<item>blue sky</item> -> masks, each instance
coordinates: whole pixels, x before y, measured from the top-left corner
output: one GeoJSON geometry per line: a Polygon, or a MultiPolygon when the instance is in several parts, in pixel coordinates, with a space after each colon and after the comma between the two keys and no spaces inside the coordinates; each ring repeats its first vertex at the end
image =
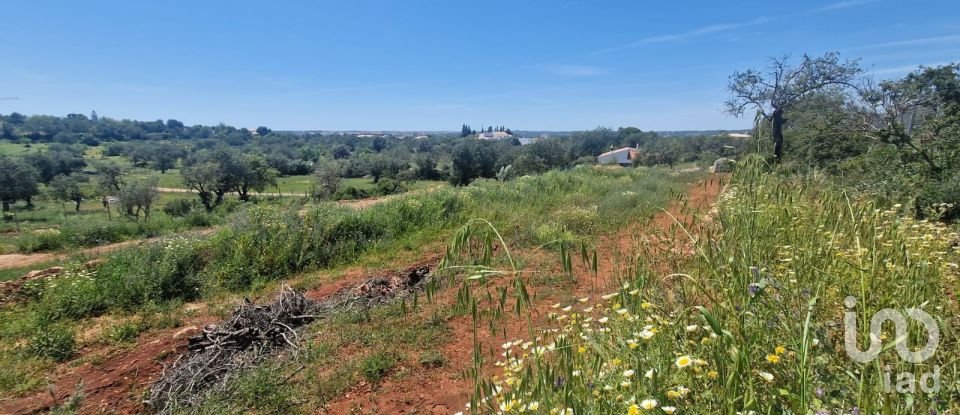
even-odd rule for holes
{"type": "Polygon", "coordinates": [[[97,112],[114,118],[153,119],[177,118],[189,124],[218,122],[247,127],[264,125],[277,129],[454,130],[465,122],[475,127],[494,124],[519,129],[569,130],[633,125],[646,130],[745,128],[750,121],[722,114],[726,79],[735,70],[763,66],[767,56],[838,51],[845,57],[862,59],[861,64],[882,78],[901,75],[920,64],[933,65],[960,59],[960,8],[953,1],[839,0],[724,4],[720,2],[572,1],[465,1],[374,0],[250,2],[242,1],[115,1],[51,2],[38,0],[6,2],[0,32],[0,113],[56,114],[97,112]]]}

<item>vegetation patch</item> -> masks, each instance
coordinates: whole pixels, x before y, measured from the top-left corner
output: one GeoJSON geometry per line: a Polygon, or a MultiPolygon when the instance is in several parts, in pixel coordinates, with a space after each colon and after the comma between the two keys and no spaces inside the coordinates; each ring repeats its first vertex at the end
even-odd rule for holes
{"type": "MultiPolygon", "coordinates": [[[[958,232],[938,223],[913,219],[897,207],[881,208],[869,200],[854,201],[815,178],[784,178],[769,174],[756,157],[744,161],[720,203],[717,219],[723,228],[709,228],[695,242],[695,255],[667,278],[639,264],[637,273],[616,276],[618,283],[604,294],[555,305],[549,315],[551,322],[527,339],[504,342],[496,374],[476,377],[477,393],[469,403],[470,412],[635,413],[654,410],[672,413],[943,413],[958,409],[954,400],[958,351],[955,287],[958,279],[958,232]],[[899,334],[884,328],[880,334],[869,334],[870,318],[883,309],[905,310],[917,308],[934,317],[940,328],[936,353],[920,365],[909,364],[893,347],[896,342],[924,345],[928,334],[916,326],[899,334]],[[871,359],[861,361],[851,358],[847,335],[863,344],[890,342],[871,359]],[[918,371],[926,374],[927,384],[920,385],[918,371]],[[860,325],[844,319],[850,313],[860,325]]],[[[473,313],[473,318],[496,327],[495,310],[473,313]]],[[[475,296],[462,294],[460,302],[476,308],[475,296]]],[[[483,364],[474,362],[479,374],[483,364]]]]}

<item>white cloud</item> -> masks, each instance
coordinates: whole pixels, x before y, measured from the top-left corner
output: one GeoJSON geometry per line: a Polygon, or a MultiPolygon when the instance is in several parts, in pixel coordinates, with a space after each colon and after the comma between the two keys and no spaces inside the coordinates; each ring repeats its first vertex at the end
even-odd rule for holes
{"type": "Polygon", "coordinates": [[[593,53],[600,54],[638,47],[644,45],[679,41],[706,35],[733,30],[745,27],[766,23],[773,19],[765,17],[759,17],[746,22],[718,24],[704,26],[688,31],[679,33],[655,35],[646,37],[630,43],[616,47],[600,50],[593,53]]]}
{"type": "Polygon", "coordinates": [[[877,0],[847,0],[845,1],[841,1],[829,4],[813,10],[814,13],[826,12],[831,11],[853,7],[867,4],[875,2],[877,0]]]}
{"type": "Polygon", "coordinates": [[[933,62],[935,63],[918,64],[906,65],[894,67],[881,68],[870,70],[869,72],[875,75],[882,75],[905,74],[915,71],[921,66],[928,67],[936,67],[950,64],[952,62],[933,62]]]}
{"type": "Polygon", "coordinates": [[[960,43],[960,35],[944,35],[946,36],[941,36],[921,38],[896,41],[885,42],[855,47],[850,49],[865,49],[888,48],[911,46],[919,46],[935,44],[951,44],[960,43]]]}

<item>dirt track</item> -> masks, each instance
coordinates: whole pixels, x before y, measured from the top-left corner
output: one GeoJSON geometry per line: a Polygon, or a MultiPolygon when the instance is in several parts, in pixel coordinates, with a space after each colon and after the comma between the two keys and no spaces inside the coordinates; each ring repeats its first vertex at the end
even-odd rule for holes
{"type": "MultiPolygon", "coordinates": [[[[82,249],[73,250],[57,253],[10,254],[0,255],[0,269],[19,268],[27,267],[37,264],[56,261],[65,261],[74,256],[81,256],[90,258],[95,257],[126,247],[148,243],[164,237],[155,237],[139,240],[133,240],[82,249]]],[[[181,235],[190,235],[205,236],[210,234],[216,229],[212,228],[205,228],[201,229],[186,231],[181,235]]]]}
{"type": "MultiPolygon", "coordinates": [[[[61,401],[72,394],[77,383],[82,379],[86,396],[80,413],[136,413],[142,411],[140,399],[144,390],[186,346],[186,337],[216,318],[205,313],[189,319],[179,328],[142,334],[134,347],[80,351],[82,364],[65,363],[58,366],[50,376],[53,393],[43,389],[30,396],[0,402],[0,413],[26,414],[44,412],[56,400],[61,401]]],[[[460,375],[469,367],[472,355],[472,324],[468,317],[460,317],[449,321],[452,331],[449,342],[441,348],[449,364],[439,368],[425,368],[412,363],[409,375],[399,379],[387,378],[377,385],[360,384],[324,408],[317,408],[317,413],[342,414],[359,407],[374,413],[451,413],[461,409],[472,391],[472,383],[460,375]]],[[[611,258],[622,252],[630,252],[638,241],[637,234],[654,236],[665,233],[674,225],[674,217],[685,223],[709,209],[723,188],[719,176],[712,176],[709,180],[689,186],[682,201],[676,201],[649,222],[635,223],[628,232],[606,239],[602,245],[599,275],[608,277],[615,274],[617,265],[611,258]]],[[[307,296],[313,299],[324,298],[384,271],[370,272],[361,268],[352,268],[343,277],[308,292],[307,296]]],[[[506,325],[507,338],[525,337],[527,327],[522,323],[511,322],[506,325]]],[[[484,347],[494,351],[504,338],[484,333],[478,338],[484,347]]],[[[548,311],[549,298],[533,304],[534,321],[539,321],[548,311]]],[[[596,289],[592,282],[580,280],[572,289],[570,296],[596,289]]],[[[427,252],[418,263],[435,265],[439,257],[433,252],[427,252]]],[[[205,309],[203,305],[187,304],[188,308],[205,309]]],[[[454,295],[446,289],[442,295],[454,295]]]]}
{"type": "MultiPolygon", "coordinates": [[[[448,414],[463,410],[463,404],[468,402],[473,389],[472,381],[463,378],[462,374],[471,367],[473,348],[473,324],[469,316],[451,320],[452,331],[449,342],[441,349],[449,364],[439,368],[424,368],[415,364],[406,365],[411,371],[401,380],[388,378],[377,385],[363,384],[355,387],[326,408],[318,408],[317,413],[329,415],[347,413],[362,408],[359,413],[399,413],[448,414]]],[[[538,298],[530,311],[534,323],[543,321],[553,303],[596,293],[596,289],[603,290],[622,267],[615,258],[635,254],[638,244],[647,241],[663,244],[662,249],[688,250],[690,240],[657,241],[677,230],[675,226],[677,221],[690,229],[695,217],[702,217],[713,205],[729,176],[713,175],[705,179],[689,186],[681,199],[672,203],[664,211],[657,214],[648,222],[636,222],[630,225],[630,230],[602,240],[598,247],[600,260],[597,280],[579,279],[565,298],[538,298]]],[[[507,335],[492,336],[485,330],[479,330],[477,334],[482,349],[491,351],[485,358],[490,369],[500,350],[499,346],[502,342],[527,337],[529,326],[517,319],[508,319],[500,322],[507,335]]],[[[552,272],[562,273],[554,257],[544,259],[543,267],[555,267],[552,272]]],[[[574,274],[587,275],[589,271],[580,266],[575,266],[574,274]]],[[[452,296],[451,289],[440,295],[452,296]]]]}
{"type": "MultiPolygon", "coordinates": [[[[83,249],[79,249],[56,253],[8,254],[0,255],[0,269],[22,268],[43,263],[68,260],[72,256],[96,257],[115,250],[126,247],[150,242],[163,237],[133,240],[83,249]]],[[[374,198],[338,201],[338,205],[355,209],[364,209],[405,194],[399,194],[374,198]]],[[[188,231],[185,233],[204,236],[211,234],[216,228],[204,228],[206,229],[188,231]]],[[[160,188],[161,191],[189,193],[192,189],[160,188]]],[[[261,195],[274,196],[270,192],[261,195]]]]}

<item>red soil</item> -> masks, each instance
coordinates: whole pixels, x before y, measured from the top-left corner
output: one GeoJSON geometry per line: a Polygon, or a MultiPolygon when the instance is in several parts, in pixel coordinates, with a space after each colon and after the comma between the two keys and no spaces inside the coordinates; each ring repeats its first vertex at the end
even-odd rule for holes
{"type": "MultiPolygon", "coordinates": [[[[386,378],[377,385],[361,384],[328,406],[316,411],[321,414],[343,414],[360,409],[360,413],[449,414],[463,410],[473,391],[473,383],[462,374],[473,365],[473,323],[469,315],[449,320],[452,335],[441,351],[447,362],[443,368],[423,368],[413,359],[403,363],[411,372],[399,380],[386,378]]],[[[712,175],[687,188],[683,197],[672,203],[666,210],[655,215],[649,223],[635,222],[624,232],[602,239],[598,251],[599,262],[597,280],[593,281],[588,278],[579,279],[566,298],[537,298],[536,287],[528,286],[535,301],[529,311],[532,324],[536,326],[546,322],[546,316],[555,302],[590,294],[591,291],[606,289],[622,267],[614,258],[628,258],[635,253],[637,242],[649,241],[663,245],[668,249],[689,250],[690,239],[658,242],[662,235],[673,232],[678,221],[689,229],[695,226],[695,217],[704,215],[717,199],[728,176],[712,175]]],[[[528,338],[528,328],[524,319],[507,317],[499,326],[506,334],[492,335],[482,327],[477,334],[485,362],[484,370],[489,374],[501,352],[500,345],[507,341],[528,338]]],[[[543,265],[554,268],[556,275],[561,271],[555,258],[542,258],[543,265]]],[[[574,275],[588,275],[589,271],[582,266],[574,266],[574,275]]],[[[453,290],[447,290],[442,295],[449,301],[453,290]]],[[[692,229],[690,234],[695,234],[699,229],[692,229]]]]}
{"type": "Polygon", "coordinates": [[[141,397],[147,386],[158,378],[165,366],[171,364],[178,354],[186,350],[186,338],[196,332],[202,326],[215,320],[211,317],[195,318],[186,326],[142,335],[134,347],[112,350],[103,355],[97,355],[95,350],[89,349],[79,352],[84,359],[61,365],[50,375],[51,383],[48,388],[24,397],[0,403],[0,414],[27,414],[44,413],[52,407],[63,403],[81,387],[83,395],[81,414],[105,413],[128,414],[142,412],[141,397]],[[88,360],[76,366],[70,365],[83,360],[88,360]]]}
{"type": "MultiPolygon", "coordinates": [[[[24,397],[0,402],[0,414],[31,414],[44,412],[69,398],[81,382],[84,396],[79,414],[106,413],[128,414],[143,412],[142,397],[149,385],[161,375],[164,368],[186,349],[186,338],[199,328],[216,320],[212,315],[192,319],[188,330],[178,328],[143,334],[134,347],[114,350],[98,356],[95,350],[81,350],[82,358],[58,366],[50,376],[51,387],[24,397]]],[[[317,413],[342,414],[358,407],[376,413],[406,413],[447,414],[461,410],[472,392],[472,383],[461,374],[471,366],[472,354],[473,325],[470,317],[458,317],[450,321],[452,336],[441,352],[448,363],[441,368],[423,368],[412,358],[403,363],[411,369],[409,375],[400,380],[386,379],[376,386],[367,384],[360,385],[317,413]]],[[[601,259],[598,274],[602,283],[615,275],[618,266],[612,258],[634,252],[637,235],[649,235],[671,228],[675,220],[662,211],[648,224],[636,223],[616,237],[606,238],[597,251],[601,259]]],[[[702,211],[710,206],[719,194],[723,177],[716,175],[688,188],[683,202],[675,202],[666,210],[685,224],[691,222],[695,211],[702,211]]],[[[501,325],[506,334],[493,335],[481,328],[477,334],[488,365],[499,356],[499,345],[505,341],[526,338],[529,329],[523,319],[506,318],[501,325]]],[[[379,274],[351,268],[342,278],[306,293],[309,298],[320,299],[379,274]]],[[[540,298],[529,311],[534,325],[543,322],[554,299],[540,298]]],[[[571,297],[591,290],[590,284],[581,279],[572,290],[571,297]]],[[[432,254],[417,263],[433,266],[437,263],[438,254],[432,254]]],[[[446,290],[438,303],[448,302],[455,293],[446,290]]],[[[551,264],[559,272],[556,260],[542,259],[543,264],[551,264]]],[[[585,275],[588,271],[576,266],[575,273],[585,275]]]]}

